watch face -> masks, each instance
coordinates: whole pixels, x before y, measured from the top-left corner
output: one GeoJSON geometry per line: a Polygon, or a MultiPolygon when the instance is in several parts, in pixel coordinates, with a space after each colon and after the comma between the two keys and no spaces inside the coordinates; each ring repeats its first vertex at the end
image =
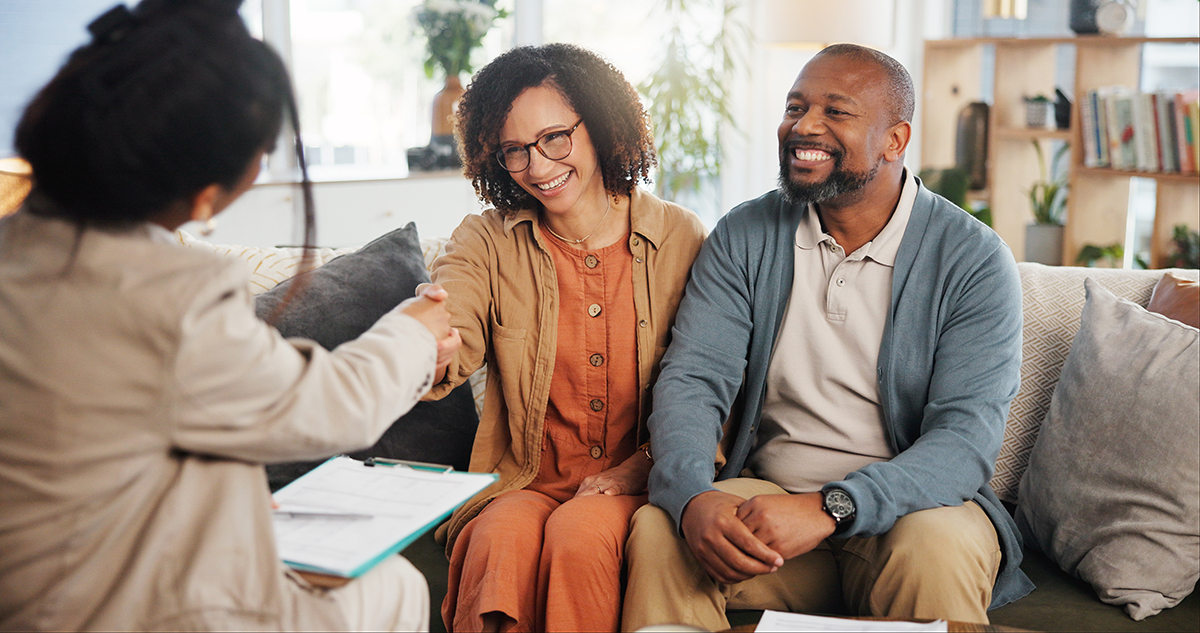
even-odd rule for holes
{"type": "Polygon", "coordinates": [[[828,512],[835,520],[839,522],[853,515],[855,511],[855,507],[849,495],[841,490],[835,489],[828,492],[825,496],[825,505],[828,512]]]}
{"type": "Polygon", "coordinates": [[[1100,32],[1111,35],[1121,35],[1127,32],[1132,25],[1134,16],[1133,8],[1124,0],[1108,0],[1100,3],[1096,11],[1096,23],[1100,32]]]}

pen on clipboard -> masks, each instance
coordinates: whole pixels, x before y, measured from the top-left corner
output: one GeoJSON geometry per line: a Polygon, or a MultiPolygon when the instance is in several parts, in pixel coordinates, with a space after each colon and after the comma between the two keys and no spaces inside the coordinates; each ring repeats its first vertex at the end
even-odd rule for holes
{"type": "Polygon", "coordinates": [[[364,461],[363,465],[367,467],[380,466],[405,466],[413,468],[436,471],[447,473],[455,471],[453,466],[433,463],[405,460],[401,460],[378,457],[369,457],[364,461]]]}
{"type": "Polygon", "coordinates": [[[321,518],[350,520],[371,519],[373,515],[359,513],[332,511],[308,510],[298,510],[276,509],[273,516],[285,518],[321,518]]]}

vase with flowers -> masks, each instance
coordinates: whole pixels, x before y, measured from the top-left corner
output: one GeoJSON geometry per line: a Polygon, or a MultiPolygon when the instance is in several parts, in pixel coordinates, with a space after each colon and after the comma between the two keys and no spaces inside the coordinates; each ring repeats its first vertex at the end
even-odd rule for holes
{"type": "Polygon", "coordinates": [[[434,139],[452,134],[454,106],[464,91],[459,74],[472,71],[471,54],[481,43],[483,38],[499,19],[507,15],[506,10],[495,8],[496,0],[424,0],[414,9],[414,19],[426,40],[427,57],[423,63],[426,76],[433,78],[437,69],[441,69],[445,77],[445,87],[434,97],[432,132],[434,139]]]}

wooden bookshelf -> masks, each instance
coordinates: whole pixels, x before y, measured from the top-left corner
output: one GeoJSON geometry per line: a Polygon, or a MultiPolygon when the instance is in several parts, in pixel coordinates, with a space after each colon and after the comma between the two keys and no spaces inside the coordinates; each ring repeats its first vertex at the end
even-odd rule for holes
{"type": "Polygon", "coordinates": [[[1138,88],[1144,44],[1199,44],[1200,38],[1170,38],[1079,36],[1059,38],[970,38],[926,41],[922,99],[922,168],[953,167],[958,114],[968,102],[982,101],[985,51],[994,50],[988,137],[988,180],[986,192],[973,192],[971,198],[990,204],[995,231],[1009,244],[1018,260],[1024,260],[1024,229],[1032,219],[1026,192],[1040,176],[1032,140],[1067,140],[1071,145],[1067,218],[1064,234],[1063,263],[1072,263],[1083,244],[1125,243],[1128,226],[1130,177],[1153,178],[1156,182],[1156,213],[1151,249],[1151,265],[1161,265],[1167,253],[1173,225],[1184,223],[1194,230],[1200,226],[1200,176],[1193,174],[1149,173],[1085,167],[1078,100],[1089,90],[1103,86],[1120,85],[1138,88]],[[1075,47],[1075,74],[1071,126],[1068,130],[1032,129],[1025,127],[1024,96],[1039,94],[1054,95],[1057,48],[1065,46],[1075,47]]]}

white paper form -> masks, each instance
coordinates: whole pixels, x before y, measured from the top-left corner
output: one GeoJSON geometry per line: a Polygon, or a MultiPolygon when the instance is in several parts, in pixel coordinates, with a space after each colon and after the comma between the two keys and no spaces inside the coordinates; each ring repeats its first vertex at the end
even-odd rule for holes
{"type": "Polygon", "coordinates": [[[285,562],[294,567],[349,577],[358,576],[383,558],[402,549],[472,496],[496,480],[493,474],[431,471],[400,466],[366,466],[362,462],[343,456],[329,460],[274,494],[280,508],[273,521],[278,553],[285,562]],[[349,517],[288,515],[290,509],[313,510],[354,515],[349,517]]]}
{"type": "Polygon", "coordinates": [[[919,623],[898,621],[858,620],[797,614],[767,610],[763,614],[755,632],[780,632],[784,633],[803,632],[938,632],[944,633],[948,631],[947,621],[942,620],[926,623],[919,623]]]}

